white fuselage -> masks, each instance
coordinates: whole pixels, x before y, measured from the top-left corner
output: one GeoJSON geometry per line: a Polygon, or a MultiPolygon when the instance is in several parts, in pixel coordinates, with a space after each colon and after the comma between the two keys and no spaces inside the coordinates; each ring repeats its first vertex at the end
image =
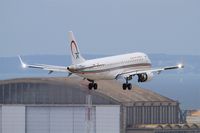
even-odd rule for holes
{"type": "Polygon", "coordinates": [[[85,60],[82,56],[80,52],[76,41],[74,36],[72,32],[70,30],[69,35],[70,47],[71,53],[72,65],[65,67],[67,66],[59,66],[43,64],[27,64],[23,62],[20,56],[19,55],[19,59],[23,68],[33,68],[45,70],[49,71],[49,74],[53,72],[67,72],[69,77],[71,74],[75,74],[79,76],[83,77],[89,81],[88,88],[90,91],[93,87],[95,91],[98,87],[96,80],[110,80],[124,78],[126,82],[124,83],[123,83],[122,87],[125,91],[126,89],[131,90],[132,86],[132,84],[128,82],[128,81],[132,79],[132,77],[137,76],[138,78],[138,82],[145,82],[151,80],[153,77],[153,73],[155,72],[159,73],[163,71],[168,70],[183,68],[184,66],[183,64],[179,64],[175,66],[170,66],[158,68],[155,69],[151,68],[151,62],[147,55],[145,53],[141,53],[139,52],[126,54],[107,57],[89,60],[85,60]]]}
{"type": "Polygon", "coordinates": [[[88,79],[97,80],[103,80],[101,79],[107,80],[111,79],[109,80],[115,79],[118,74],[120,73],[124,73],[132,71],[142,70],[149,69],[151,66],[151,62],[147,55],[143,53],[138,53],[133,53],[120,55],[107,57],[89,60],[86,60],[85,62],[78,64],[69,66],[69,71],[70,71],[75,74],[88,79]]]}

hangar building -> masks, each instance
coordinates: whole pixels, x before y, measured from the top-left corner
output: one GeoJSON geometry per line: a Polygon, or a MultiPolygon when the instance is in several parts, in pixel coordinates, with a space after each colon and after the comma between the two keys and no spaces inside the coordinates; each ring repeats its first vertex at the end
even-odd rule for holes
{"type": "Polygon", "coordinates": [[[21,79],[16,79],[0,81],[0,133],[81,133],[133,133],[137,132],[154,133],[167,132],[181,133],[186,131],[189,132],[200,132],[199,126],[195,124],[187,125],[183,124],[179,124],[179,103],[173,100],[146,89],[135,87],[130,91],[125,91],[121,89],[121,84],[116,81],[98,81],[99,89],[90,91],[86,88],[88,83],[86,80],[81,80],[74,78],[23,78],[21,79]]]}

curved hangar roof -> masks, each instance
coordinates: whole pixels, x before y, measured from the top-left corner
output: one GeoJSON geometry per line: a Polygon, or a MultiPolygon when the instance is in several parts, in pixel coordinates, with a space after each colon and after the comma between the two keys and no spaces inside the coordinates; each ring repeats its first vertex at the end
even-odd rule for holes
{"type": "MultiPolygon", "coordinates": [[[[31,96],[35,95],[36,102],[35,100],[36,104],[38,99],[42,97],[46,101],[50,99],[49,97],[53,97],[55,98],[49,103],[55,103],[53,100],[59,99],[56,103],[60,103],[67,104],[71,103],[72,104],[76,103],[77,104],[81,103],[85,103],[85,97],[87,94],[91,94],[93,98],[93,103],[96,104],[104,103],[105,104],[114,104],[123,103],[127,105],[130,105],[135,104],[138,102],[149,102],[153,103],[152,102],[160,104],[160,102],[169,104],[169,102],[172,103],[176,103],[176,101],[174,101],[166,97],[160,95],[147,89],[143,89],[136,86],[130,91],[128,90],[124,90],[121,88],[121,84],[117,81],[99,81],[98,84],[98,89],[96,90],[88,90],[87,86],[89,81],[85,80],[77,79],[76,77],[64,78],[59,78],[55,77],[57,78],[24,78],[18,79],[4,80],[0,81],[0,91],[7,88],[8,90],[9,88],[12,93],[12,89],[18,89],[23,88],[23,95],[21,94],[14,94],[16,95],[20,95],[15,97],[19,97],[21,96],[25,97],[29,97],[29,101],[31,96]],[[61,97],[63,97],[63,101],[62,99],[60,100],[61,97]],[[52,90],[53,91],[48,91],[48,90],[52,90]],[[108,101],[110,102],[105,102],[108,101]]],[[[25,103],[29,103],[30,102],[25,102],[25,103]]],[[[44,103],[46,102],[41,102],[44,103]]]]}

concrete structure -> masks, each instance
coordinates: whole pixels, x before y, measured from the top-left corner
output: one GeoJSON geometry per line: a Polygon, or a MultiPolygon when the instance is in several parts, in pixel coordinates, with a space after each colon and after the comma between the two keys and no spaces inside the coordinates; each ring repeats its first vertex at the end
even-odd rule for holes
{"type": "Polygon", "coordinates": [[[186,118],[186,122],[189,124],[193,123],[197,123],[200,124],[200,110],[187,110],[186,118]]]}
{"type": "Polygon", "coordinates": [[[144,125],[140,125],[136,127],[131,129],[129,128],[127,131],[127,133],[198,133],[200,132],[199,127],[200,129],[199,125],[195,124],[152,124],[148,125],[150,124],[146,124],[144,125]]]}
{"type": "MultiPolygon", "coordinates": [[[[0,133],[10,133],[15,131],[15,133],[46,133],[60,133],[64,132],[75,133],[83,132],[98,133],[131,133],[137,131],[149,131],[158,127],[148,128],[140,125],[168,125],[177,124],[179,121],[179,103],[166,97],[162,96],[147,89],[143,89],[136,87],[130,91],[125,91],[121,89],[121,84],[116,81],[98,81],[99,89],[95,91],[88,91],[87,86],[88,82],[85,80],[81,80],[73,78],[26,78],[24,79],[17,79],[0,81],[0,102],[1,106],[0,111],[0,117],[1,121],[0,126],[0,133]],[[86,101],[88,96],[91,96],[92,100],[92,105],[88,105],[86,101]]],[[[167,129],[162,127],[162,131],[170,131],[171,128],[167,129]]],[[[198,125],[195,130],[199,130],[198,125]]]]}

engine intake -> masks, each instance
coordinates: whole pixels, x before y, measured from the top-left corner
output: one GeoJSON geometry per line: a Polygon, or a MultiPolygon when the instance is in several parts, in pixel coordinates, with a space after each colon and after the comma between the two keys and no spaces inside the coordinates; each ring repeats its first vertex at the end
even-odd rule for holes
{"type": "Polygon", "coordinates": [[[143,82],[150,81],[153,77],[153,73],[149,72],[150,73],[146,73],[138,74],[138,82],[143,82]]]}

